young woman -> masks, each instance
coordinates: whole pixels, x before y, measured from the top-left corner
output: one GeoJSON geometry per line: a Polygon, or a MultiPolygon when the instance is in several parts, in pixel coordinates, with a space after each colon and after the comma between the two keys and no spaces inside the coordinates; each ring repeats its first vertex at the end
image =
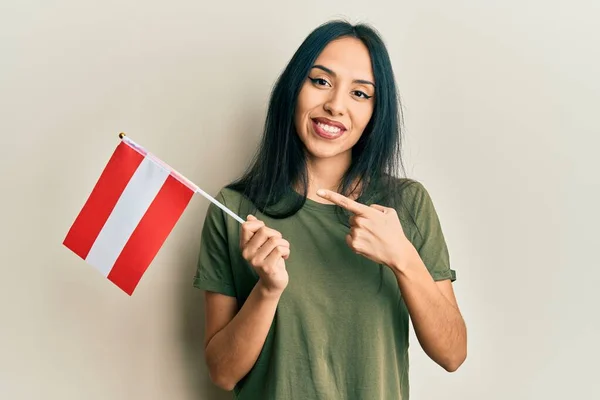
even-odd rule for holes
{"type": "Polygon", "coordinates": [[[212,382],[227,390],[233,390],[237,399],[351,399],[370,400],[408,399],[408,340],[410,319],[423,350],[447,371],[455,371],[466,358],[466,329],[451,287],[456,275],[449,265],[448,251],[434,206],[425,188],[416,181],[394,177],[400,158],[400,115],[393,72],[385,45],[372,27],[333,21],[316,28],[303,42],[276,83],[268,109],[263,139],[255,160],[243,177],[221,190],[216,198],[247,221],[242,225],[213,205],[209,207],[203,229],[199,263],[194,285],[206,291],[206,327],[205,352],[212,382]]]}

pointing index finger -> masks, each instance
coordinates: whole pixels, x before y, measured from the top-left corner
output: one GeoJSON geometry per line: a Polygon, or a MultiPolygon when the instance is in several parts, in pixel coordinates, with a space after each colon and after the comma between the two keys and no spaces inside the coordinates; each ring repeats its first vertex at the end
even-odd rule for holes
{"type": "Polygon", "coordinates": [[[366,205],[359,203],[340,194],[332,191],[323,189],[319,189],[316,194],[320,196],[357,215],[363,215],[370,210],[366,205]]]}

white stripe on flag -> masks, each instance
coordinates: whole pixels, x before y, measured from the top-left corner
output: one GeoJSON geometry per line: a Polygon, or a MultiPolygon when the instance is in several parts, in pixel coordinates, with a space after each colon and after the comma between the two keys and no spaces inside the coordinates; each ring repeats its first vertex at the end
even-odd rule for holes
{"type": "Polygon", "coordinates": [[[169,172],[146,157],[139,166],[133,175],[122,193],[113,210],[91,248],[86,260],[100,271],[107,278],[114,264],[130,237],[168,177],[169,172]]]}

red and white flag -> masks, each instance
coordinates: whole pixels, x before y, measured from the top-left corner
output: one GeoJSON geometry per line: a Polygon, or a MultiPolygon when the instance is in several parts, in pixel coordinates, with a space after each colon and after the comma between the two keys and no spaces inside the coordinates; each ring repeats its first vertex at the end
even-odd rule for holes
{"type": "Polygon", "coordinates": [[[175,171],[129,139],[123,136],[87,200],[70,229],[63,243],[68,248],[98,270],[109,280],[129,295],[133,293],[140,280],[180,217],[198,188],[175,171]]]}

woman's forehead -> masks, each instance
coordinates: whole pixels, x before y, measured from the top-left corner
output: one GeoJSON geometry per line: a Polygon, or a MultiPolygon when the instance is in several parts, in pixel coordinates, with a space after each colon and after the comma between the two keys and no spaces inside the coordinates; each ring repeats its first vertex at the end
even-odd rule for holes
{"type": "Polygon", "coordinates": [[[324,66],[334,72],[336,75],[349,77],[353,79],[364,79],[373,80],[373,74],[370,54],[363,42],[355,38],[342,38],[329,43],[317,58],[315,64],[324,66]]]}

